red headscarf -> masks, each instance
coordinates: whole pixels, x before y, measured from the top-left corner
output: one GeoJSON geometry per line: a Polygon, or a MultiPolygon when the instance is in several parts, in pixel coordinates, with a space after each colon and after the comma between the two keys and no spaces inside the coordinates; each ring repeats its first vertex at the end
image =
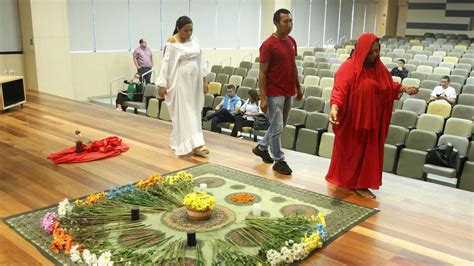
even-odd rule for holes
{"type": "Polygon", "coordinates": [[[381,98],[376,94],[384,94],[383,101],[384,106],[393,102],[389,94],[392,94],[393,81],[389,72],[381,61],[379,56],[376,57],[374,64],[375,76],[375,80],[378,85],[375,89],[367,87],[367,80],[370,79],[365,71],[369,71],[365,65],[365,61],[371,49],[372,44],[379,41],[377,36],[371,33],[364,33],[358,39],[355,50],[350,59],[355,66],[356,76],[356,81],[351,91],[350,102],[350,108],[354,113],[355,125],[356,133],[365,140],[371,139],[378,125],[379,115],[376,108],[381,98]]]}

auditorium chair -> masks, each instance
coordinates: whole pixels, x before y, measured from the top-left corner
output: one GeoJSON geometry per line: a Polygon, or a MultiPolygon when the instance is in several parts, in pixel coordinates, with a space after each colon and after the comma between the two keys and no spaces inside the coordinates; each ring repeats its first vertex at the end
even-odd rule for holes
{"type": "Polygon", "coordinates": [[[252,88],[245,86],[241,86],[237,89],[236,94],[236,95],[240,97],[243,100],[245,100],[249,98],[249,91],[253,89],[254,88],[252,88]]]}
{"type": "Polygon", "coordinates": [[[321,98],[325,100],[329,101],[331,96],[332,91],[332,87],[324,87],[321,95],[321,98]]]}
{"type": "Polygon", "coordinates": [[[469,120],[474,121],[474,107],[465,105],[458,104],[453,107],[453,108],[451,116],[453,118],[458,118],[465,119],[469,120]]]}
{"type": "Polygon", "coordinates": [[[148,100],[156,96],[157,92],[156,85],[148,84],[146,84],[144,90],[142,99],[143,100],[139,102],[135,101],[124,101],[122,105],[125,106],[130,107],[134,109],[134,113],[136,114],[138,113],[138,109],[146,109],[148,105],[148,100]]]}
{"type": "Polygon", "coordinates": [[[434,102],[429,103],[426,114],[427,113],[430,114],[439,115],[443,117],[443,118],[447,118],[450,116],[452,107],[449,103],[442,102],[438,102],[434,101],[434,102]]]}
{"type": "Polygon", "coordinates": [[[397,166],[396,170],[396,174],[407,177],[418,179],[423,179],[423,166],[426,160],[427,150],[432,148],[436,145],[437,135],[433,132],[426,131],[424,130],[414,129],[409,132],[406,142],[406,146],[401,149],[397,166]]]}
{"type": "Polygon", "coordinates": [[[468,77],[469,75],[469,71],[465,69],[454,69],[451,71],[451,75],[462,76],[464,78],[464,82],[463,83],[459,82],[457,82],[463,84],[468,77]]]}
{"type": "Polygon", "coordinates": [[[451,87],[453,83],[454,84],[459,88],[453,87],[456,89],[460,89],[458,90],[460,91],[456,90],[457,94],[459,94],[463,84],[465,84],[466,78],[464,76],[451,74],[450,76],[449,74],[450,81],[450,85],[451,87]]]}
{"type": "Polygon", "coordinates": [[[305,86],[304,97],[305,98],[307,98],[311,96],[320,97],[321,97],[322,93],[322,88],[318,86],[305,86]]]}
{"type": "Polygon", "coordinates": [[[319,78],[329,77],[333,77],[333,74],[331,70],[327,69],[318,69],[318,73],[317,76],[321,77],[319,78]]]}
{"type": "Polygon", "coordinates": [[[259,70],[257,69],[250,69],[247,73],[247,77],[249,77],[254,78],[258,80],[259,78],[259,70]]]}
{"type": "Polygon", "coordinates": [[[159,108],[160,103],[159,99],[155,98],[151,98],[148,103],[148,107],[146,111],[146,116],[156,118],[158,118],[159,114],[159,108]]]}
{"type": "Polygon", "coordinates": [[[394,169],[397,164],[398,156],[400,150],[404,147],[407,134],[408,134],[409,130],[403,127],[394,125],[390,125],[387,136],[384,146],[384,156],[383,171],[393,173],[395,169],[394,169]]]}
{"type": "Polygon", "coordinates": [[[218,73],[216,77],[215,82],[218,82],[222,84],[227,84],[229,79],[229,75],[222,73],[218,73]]]}
{"type": "Polygon", "coordinates": [[[302,65],[304,69],[307,68],[315,68],[316,64],[314,61],[304,61],[302,65]]]}
{"type": "Polygon", "coordinates": [[[244,68],[248,70],[251,68],[252,64],[252,62],[248,61],[241,61],[239,65],[240,68],[244,68]]]}
{"type": "Polygon", "coordinates": [[[222,73],[222,69],[223,69],[221,65],[213,65],[211,68],[211,72],[212,72],[217,74],[222,73]]]}
{"type": "Polygon", "coordinates": [[[316,97],[312,96],[307,98],[306,97],[304,104],[304,110],[308,112],[323,112],[323,111],[325,104],[325,100],[319,97],[316,97]]]}
{"type": "Polygon", "coordinates": [[[323,88],[327,87],[331,87],[332,88],[334,84],[334,78],[326,77],[324,77],[320,79],[320,81],[319,86],[323,88]]]}
{"type": "Polygon", "coordinates": [[[433,132],[437,134],[437,136],[440,136],[443,132],[445,121],[443,117],[438,115],[427,114],[423,114],[419,116],[416,126],[416,129],[419,129],[428,131],[433,132]]]}
{"type": "Polygon", "coordinates": [[[318,70],[326,69],[329,70],[330,66],[330,64],[326,62],[320,62],[316,64],[318,65],[317,66],[318,70]]]}
{"type": "Polygon", "coordinates": [[[207,82],[213,82],[215,81],[216,73],[212,72],[210,72],[206,77],[207,82]]]}
{"type": "Polygon", "coordinates": [[[417,120],[417,116],[416,112],[404,110],[397,110],[392,113],[391,125],[394,125],[401,126],[410,130],[411,129],[415,128],[417,120]]]}
{"type": "Polygon", "coordinates": [[[405,100],[403,104],[402,110],[411,111],[413,111],[418,114],[416,115],[424,114],[426,110],[427,102],[423,100],[419,99],[411,98],[409,98],[405,100]]]}
{"type": "MultiPolygon", "coordinates": [[[[409,72],[409,77],[415,79],[419,79],[417,80],[423,81],[425,80],[428,74],[424,72],[412,71],[414,72],[409,72]]],[[[420,67],[422,67],[421,65],[420,67]]]]}
{"type": "Polygon", "coordinates": [[[233,75],[229,78],[228,84],[231,84],[236,86],[236,88],[239,86],[241,86],[243,78],[241,77],[243,76],[233,75]]]}
{"type": "Polygon", "coordinates": [[[452,70],[455,69],[455,64],[447,62],[442,62],[437,66],[442,67],[446,67],[452,70]]]}
{"type": "Polygon", "coordinates": [[[221,90],[222,84],[218,82],[210,82],[208,85],[209,88],[208,93],[209,94],[215,95],[219,95],[221,94],[221,90]]]}
{"type": "Polygon", "coordinates": [[[304,107],[305,102],[305,98],[303,97],[304,98],[300,101],[295,100],[297,99],[293,99],[292,104],[292,108],[301,109],[305,108],[304,107]]]}
{"type": "Polygon", "coordinates": [[[430,89],[428,90],[433,90],[435,87],[440,85],[440,82],[432,80],[423,80],[420,85],[421,88],[430,89]]]}
{"type": "Polygon", "coordinates": [[[246,77],[248,69],[247,68],[239,67],[235,69],[234,74],[234,75],[241,76],[242,78],[246,77]]]}
{"type": "Polygon", "coordinates": [[[468,85],[464,85],[462,90],[462,94],[474,94],[474,84],[466,84],[468,85]]]}
{"type": "Polygon", "coordinates": [[[444,133],[444,134],[448,134],[461,137],[470,138],[472,133],[472,121],[470,120],[460,118],[456,118],[450,117],[446,122],[444,133]]]}
{"type": "Polygon", "coordinates": [[[305,76],[303,82],[304,85],[307,86],[318,86],[319,84],[320,78],[317,76],[305,76]]]}
{"type": "Polygon", "coordinates": [[[222,73],[228,75],[229,77],[233,75],[235,70],[235,68],[231,66],[225,66],[223,69],[222,73]]]}
{"type": "Polygon", "coordinates": [[[255,89],[257,86],[257,79],[252,77],[245,77],[242,82],[242,86],[251,87],[249,88],[255,89]]]}
{"type": "Polygon", "coordinates": [[[159,119],[162,120],[171,122],[171,115],[170,115],[168,107],[165,101],[162,101],[161,104],[159,115],[159,119]]]}
{"type": "Polygon", "coordinates": [[[316,155],[317,153],[320,140],[323,133],[327,131],[328,123],[328,116],[325,114],[316,112],[312,112],[307,114],[305,128],[301,128],[298,133],[298,137],[296,143],[295,150],[301,152],[309,154],[316,155]]]}
{"type": "Polygon", "coordinates": [[[474,94],[470,94],[465,93],[458,95],[457,105],[458,104],[466,105],[470,106],[474,106],[474,94]]]}
{"type": "Polygon", "coordinates": [[[318,156],[331,159],[333,149],[334,141],[335,136],[332,128],[332,124],[328,123],[328,131],[323,133],[321,136],[321,140],[317,152],[318,156]]]}
{"type": "Polygon", "coordinates": [[[458,69],[464,69],[468,71],[469,72],[471,71],[472,67],[472,65],[465,63],[459,63],[453,68],[458,69]]]}
{"type": "Polygon", "coordinates": [[[294,149],[299,130],[305,126],[307,112],[304,110],[292,108],[289,113],[288,120],[286,126],[282,129],[281,141],[282,147],[288,149],[294,149]]]}
{"type": "MultiPolygon", "coordinates": [[[[450,75],[451,73],[451,69],[446,67],[436,67],[433,69],[433,73],[437,74],[446,75],[450,75]]],[[[453,81],[452,79],[451,81],[453,81]]]]}
{"type": "Polygon", "coordinates": [[[411,96],[411,98],[424,100],[426,102],[430,101],[431,97],[432,90],[428,89],[426,89],[422,87],[423,88],[420,88],[417,94],[411,96]]]}
{"type": "MultiPolygon", "coordinates": [[[[455,167],[447,167],[430,164],[427,162],[423,165],[423,169],[424,175],[427,180],[430,180],[429,174],[432,174],[449,178],[459,178],[462,172],[463,166],[467,159],[467,153],[469,142],[467,138],[451,135],[445,134],[440,137],[438,141],[438,145],[450,143],[458,152],[457,159],[456,157],[455,167]]],[[[460,181],[458,179],[457,183],[460,181]]]]}
{"type": "Polygon", "coordinates": [[[429,80],[437,81],[438,83],[442,81],[441,80],[444,75],[443,75],[432,73],[433,74],[429,74],[426,79],[429,80]]]}
{"type": "Polygon", "coordinates": [[[306,67],[305,69],[304,67],[303,73],[304,77],[311,76],[317,76],[318,69],[316,68],[310,67],[306,67]]]}
{"type": "Polygon", "coordinates": [[[458,188],[461,189],[469,191],[474,192],[474,141],[471,141],[469,149],[467,155],[468,158],[463,167],[461,176],[458,180],[458,188]]]}

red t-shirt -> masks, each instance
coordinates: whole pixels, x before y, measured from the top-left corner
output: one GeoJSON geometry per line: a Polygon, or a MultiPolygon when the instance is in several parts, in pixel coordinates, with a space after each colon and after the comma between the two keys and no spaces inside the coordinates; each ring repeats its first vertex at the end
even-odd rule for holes
{"type": "Polygon", "coordinates": [[[295,41],[291,36],[287,36],[284,40],[280,40],[272,34],[272,35],[263,42],[260,48],[260,62],[269,63],[266,84],[266,92],[267,96],[294,96],[296,93],[296,74],[295,57],[297,54],[297,46],[295,41]]]}

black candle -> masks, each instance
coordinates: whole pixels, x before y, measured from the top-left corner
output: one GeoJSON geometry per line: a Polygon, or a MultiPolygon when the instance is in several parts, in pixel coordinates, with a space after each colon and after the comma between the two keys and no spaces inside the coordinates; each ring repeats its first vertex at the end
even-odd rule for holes
{"type": "Polygon", "coordinates": [[[139,208],[135,207],[131,209],[131,220],[134,221],[139,220],[139,208]]]}
{"type": "Polygon", "coordinates": [[[196,246],[196,233],[194,231],[190,231],[188,232],[187,233],[187,245],[190,246],[196,246]]]}

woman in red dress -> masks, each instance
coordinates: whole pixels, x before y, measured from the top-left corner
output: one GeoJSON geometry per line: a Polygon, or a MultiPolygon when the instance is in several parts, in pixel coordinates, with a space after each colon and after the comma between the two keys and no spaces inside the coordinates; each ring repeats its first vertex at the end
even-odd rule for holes
{"type": "Polygon", "coordinates": [[[332,124],[335,135],[334,146],[329,170],[325,179],[338,186],[353,190],[362,197],[375,198],[375,196],[369,189],[378,189],[381,184],[384,150],[384,144],[391,118],[394,100],[399,98],[403,92],[411,95],[418,93],[418,88],[412,87],[406,87],[393,81],[392,77],[380,59],[379,55],[380,47],[378,37],[370,33],[360,35],[353,54],[341,66],[335,76],[335,82],[330,100],[331,108],[329,115],[329,120],[332,124]]]}

